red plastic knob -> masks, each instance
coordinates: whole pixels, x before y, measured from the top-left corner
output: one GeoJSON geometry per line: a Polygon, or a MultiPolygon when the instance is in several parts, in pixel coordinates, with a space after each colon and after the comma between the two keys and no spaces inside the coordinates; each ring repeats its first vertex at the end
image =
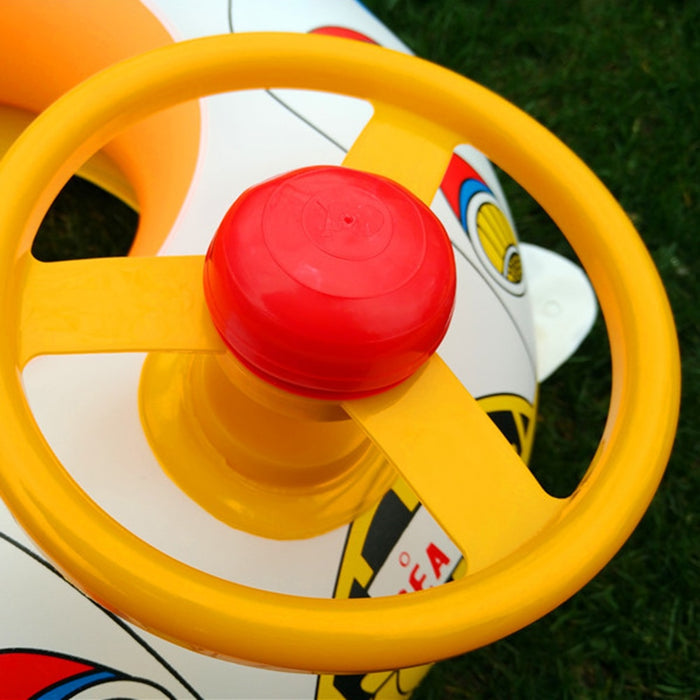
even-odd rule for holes
{"type": "Polygon", "coordinates": [[[274,384],[299,394],[340,400],[380,392],[406,379],[435,351],[446,331],[454,304],[456,274],[452,249],[443,227],[431,210],[404,188],[385,178],[341,167],[321,166],[294,171],[246,190],[227,212],[208,251],[204,275],[205,295],[216,328],[235,355],[255,373],[274,384]]]}

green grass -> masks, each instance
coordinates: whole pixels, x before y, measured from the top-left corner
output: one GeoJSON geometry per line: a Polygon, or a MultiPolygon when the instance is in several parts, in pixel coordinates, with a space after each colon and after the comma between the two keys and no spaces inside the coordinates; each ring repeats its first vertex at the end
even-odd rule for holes
{"type": "MultiPolygon", "coordinates": [[[[465,74],[511,100],[547,126],[578,153],[610,188],[636,224],[662,275],[675,315],[683,356],[683,405],[678,436],[667,474],[645,518],[618,556],[580,593],[542,620],[498,643],[436,666],[417,693],[418,700],[445,698],[700,698],[700,453],[698,435],[700,364],[699,266],[700,138],[700,4],[687,2],[619,2],[591,0],[570,3],[437,0],[367,0],[367,5],[420,55],[465,74]]],[[[540,419],[532,463],[539,478],[553,490],[566,490],[584,470],[597,444],[607,408],[610,370],[606,336],[600,321],[576,357],[542,386],[540,419]]],[[[512,182],[504,183],[522,238],[570,254],[567,245],[537,205],[512,182]]]]}
{"type": "MultiPolygon", "coordinates": [[[[420,700],[470,698],[700,698],[700,454],[698,434],[700,367],[699,286],[700,116],[697,109],[700,96],[700,3],[669,0],[661,2],[582,0],[566,4],[546,1],[368,0],[366,4],[419,54],[471,77],[510,99],[553,130],[593,168],[623,205],[639,229],[661,273],[674,310],[683,354],[684,399],[677,441],[667,474],[647,515],[624,548],[596,579],[560,608],[528,628],[482,650],[437,665],[414,697],[420,700]]],[[[607,411],[610,374],[606,335],[600,321],[575,358],[543,385],[533,466],[539,478],[553,491],[565,492],[578,481],[595,449],[607,411]]],[[[94,193],[89,185],[73,183],[58,203],[36,246],[44,259],[123,252],[134,225],[129,215],[94,193]],[[85,240],[83,232],[86,199],[109,232],[105,239],[85,240]]],[[[570,254],[570,249],[538,206],[507,178],[504,185],[522,238],[570,254]]]]}

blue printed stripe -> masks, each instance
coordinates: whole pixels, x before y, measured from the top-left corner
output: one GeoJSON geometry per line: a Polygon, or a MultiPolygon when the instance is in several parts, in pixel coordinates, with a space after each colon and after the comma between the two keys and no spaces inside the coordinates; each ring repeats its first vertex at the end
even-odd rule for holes
{"type": "Polygon", "coordinates": [[[116,679],[116,673],[109,671],[92,671],[69,680],[59,685],[55,685],[48,689],[43,693],[35,696],[35,700],[64,700],[71,697],[76,693],[97,684],[116,679]]]}
{"type": "Polygon", "coordinates": [[[486,192],[491,193],[490,188],[483,182],[473,178],[465,180],[461,185],[459,196],[460,218],[463,229],[468,232],[466,216],[468,204],[472,197],[479,192],[486,192]]]}

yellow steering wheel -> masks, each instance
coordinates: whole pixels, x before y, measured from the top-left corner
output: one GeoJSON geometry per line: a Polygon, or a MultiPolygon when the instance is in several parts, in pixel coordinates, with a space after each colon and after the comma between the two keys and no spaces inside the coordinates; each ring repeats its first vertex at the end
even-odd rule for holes
{"type": "Polygon", "coordinates": [[[459,654],[498,639],[537,619],[572,595],[609,561],[641,518],[659,482],[672,445],[680,395],[679,357],[672,315],[660,280],[636,231],[607,190],[575,155],[536,122],[488,90],[435,65],[373,46],[321,36],[252,34],[206,38],[169,46],[117,64],[76,87],[40,116],[12,148],[0,166],[0,420],[4,436],[0,448],[0,491],[19,522],[65,574],[96,601],[161,636],[220,657],[288,669],[346,673],[411,666],[459,654]],[[52,353],[143,351],[223,352],[223,345],[209,317],[202,289],[203,257],[126,258],[41,264],[30,255],[31,242],[52,199],[78,166],[124,127],[149,114],[183,101],[218,92],[262,87],[301,88],[344,93],[371,101],[375,112],[343,164],[391,178],[430,204],[455,145],[469,142],[526,187],[563,231],[581,260],[597,292],[610,336],[613,372],[611,406],[604,434],[589,470],[572,496],[558,500],[547,495],[469,394],[435,355],[409,380],[374,396],[343,401],[342,406],[389,458],[468,559],[469,575],[453,583],[409,595],[357,600],[322,600],[267,592],[222,580],[171,558],[134,536],[98,507],[58,462],[34,421],[22,389],[21,370],[33,356],[52,353]]]}

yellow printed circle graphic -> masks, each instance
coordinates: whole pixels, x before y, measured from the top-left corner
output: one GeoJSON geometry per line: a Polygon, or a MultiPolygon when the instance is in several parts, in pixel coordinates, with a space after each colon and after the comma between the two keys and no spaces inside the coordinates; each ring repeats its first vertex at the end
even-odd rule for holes
{"type": "Polygon", "coordinates": [[[476,252],[480,260],[491,276],[501,287],[516,295],[522,295],[524,291],[524,281],[522,263],[516,235],[510,223],[491,193],[487,192],[479,192],[472,197],[467,207],[467,225],[476,252]]]}

